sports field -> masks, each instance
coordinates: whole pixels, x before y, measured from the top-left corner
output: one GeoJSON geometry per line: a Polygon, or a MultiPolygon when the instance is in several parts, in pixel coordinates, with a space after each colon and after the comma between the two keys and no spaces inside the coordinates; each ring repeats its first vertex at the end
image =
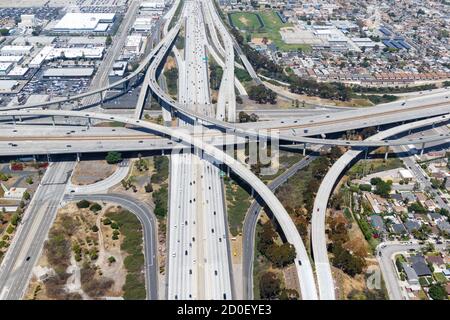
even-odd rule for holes
{"type": "Polygon", "coordinates": [[[239,12],[235,12],[229,14],[232,24],[237,28],[242,31],[246,31],[253,32],[257,31],[261,28],[263,27],[263,26],[260,21],[258,15],[255,13],[239,12]]]}
{"type": "Polygon", "coordinates": [[[311,47],[307,45],[287,44],[283,41],[280,32],[279,32],[281,28],[293,26],[291,23],[283,23],[282,21],[275,11],[267,10],[256,13],[246,12],[238,12],[230,13],[229,16],[233,25],[237,28],[242,31],[250,32],[253,40],[266,38],[270,40],[269,43],[273,42],[281,51],[289,51],[301,49],[305,51],[310,51],[311,47]]]}

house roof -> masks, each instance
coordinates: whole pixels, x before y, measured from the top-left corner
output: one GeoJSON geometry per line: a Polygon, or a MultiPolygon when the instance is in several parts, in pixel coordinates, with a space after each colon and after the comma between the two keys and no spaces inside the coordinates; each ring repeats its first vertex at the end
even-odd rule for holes
{"type": "Polygon", "coordinates": [[[449,222],[442,220],[441,220],[437,222],[437,226],[441,231],[450,232],[450,226],[449,222]]]}
{"type": "Polygon", "coordinates": [[[392,227],[394,233],[399,234],[405,233],[407,232],[406,229],[402,223],[397,223],[399,224],[393,224],[392,227]]]}
{"type": "Polygon", "coordinates": [[[405,271],[407,278],[409,281],[414,280],[418,280],[418,276],[414,269],[406,263],[404,262],[403,261],[402,266],[404,271],[405,271]]]}
{"type": "Polygon", "coordinates": [[[416,221],[415,221],[408,219],[404,224],[408,231],[411,232],[420,228],[420,224],[416,221]]]}
{"type": "Polygon", "coordinates": [[[427,256],[426,259],[427,261],[437,265],[443,265],[444,263],[444,261],[442,257],[440,256],[427,256]]]}
{"type": "Polygon", "coordinates": [[[421,261],[419,261],[417,262],[412,264],[411,266],[414,270],[418,276],[431,276],[432,273],[427,264],[421,261]]]}
{"type": "Polygon", "coordinates": [[[371,223],[374,228],[378,231],[385,231],[385,228],[383,219],[378,215],[371,215],[370,218],[371,223]]]}

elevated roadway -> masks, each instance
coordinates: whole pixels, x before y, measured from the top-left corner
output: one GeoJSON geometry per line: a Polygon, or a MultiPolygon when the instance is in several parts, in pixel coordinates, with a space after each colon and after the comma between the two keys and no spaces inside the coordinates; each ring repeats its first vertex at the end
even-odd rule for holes
{"type": "MultiPolygon", "coordinates": [[[[9,111],[17,115],[35,114],[40,115],[57,115],[81,117],[109,121],[114,121],[126,124],[132,124],[139,127],[151,130],[151,131],[183,142],[197,148],[214,159],[218,163],[223,163],[226,165],[251,186],[261,197],[268,207],[273,213],[280,225],[288,241],[295,247],[297,255],[296,262],[296,267],[303,299],[316,299],[317,295],[315,285],[312,269],[309,258],[299,234],[295,226],[284,208],[279,201],[267,187],[264,183],[259,180],[252,172],[239,162],[222,151],[195,138],[179,130],[174,129],[143,121],[119,116],[114,116],[102,114],[71,111],[37,110],[19,110],[17,111],[9,111]]],[[[7,116],[7,112],[0,113],[0,115],[7,116]]]]}
{"type": "MultiPolygon", "coordinates": [[[[331,269],[328,257],[326,236],[325,231],[325,221],[328,202],[333,189],[341,176],[349,166],[364,150],[355,150],[348,151],[335,162],[324,178],[318,190],[314,203],[312,217],[311,234],[313,255],[317,278],[320,299],[325,300],[335,300],[335,287],[331,273],[331,269]]],[[[444,123],[448,120],[449,116],[445,116],[445,118],[439,117],[431,118],[402,125],[386,130],[368,138],[367,140],[375,140],[382,139],[411,130],[431,125],[435,123],[444,123]]],[[[442,143],[448,140],[442,139],[442,143]]]]}

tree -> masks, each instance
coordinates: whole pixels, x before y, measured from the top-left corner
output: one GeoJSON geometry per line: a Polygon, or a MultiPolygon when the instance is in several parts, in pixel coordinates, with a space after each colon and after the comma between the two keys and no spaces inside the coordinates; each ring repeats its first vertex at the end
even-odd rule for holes
{"type": "Polygon", "coordinates": [[[365,265],[365,260],[362,258],[354,255],[347,250],[342,247],[341,244],[334,245],[332,250],[334,257],[332,260],[334,266],[342,270],[349,275],[353,277],[357,274],[361,273],[365,265]]]}
{"type": "Polygon", "coordinates": [[[84,200],[82,200],[76,203],[77,207],[80,209],[84,208],[88,208],[90,206],[90,202],[86,200],[82,199],[84,200]]]}
{"type": "Polygon", "coordinates": [[[281,287],[281,282],[280,280],[274,272],[266,272],[261,275],[259,284],[260,286],[260,294],[262,299],[273,299],[277,298],[278,294],[280,293],[281,287]]]}
{"type": "Polygon", "coordinates": [[[145,192],[149,193],[153,192],[153,190],[152,183],[150,182],[146,184],[144,188],[145,188],[145,192]]]}
{"type": "Polygon", "coordinates": [[[277,94],[263,85],[261,84],[262,85],[253,86],[248,90],[248,94],[250,99],[256,101],[257,103],[264,104],[268,103],[275,104],[276,102],[277,94]]]}
{"type": "Polygon", "coordinates": [[[430,286],[428,293],[430,297],[434,300],[447,300],[447,294],[446,290],[442,285],[438,284],[434,284],[430,286]]]}
{"type": "Polygon", "coordinates": [[[106,37],[105,44],[108,46],[112,44],[112,39],[111,35],[109,35],[106,37]]]}
{"type": "Polygon", "coordinates": [[[23,199],[26,201],[28,201],[31,197],[29,192],[25,191],[23,194],[23,199]]]}
{"type": "Polygon", "coordinates": [[[93,225],[91,229],[93,232],[98,232],[99,228],[98,229],[97,225],[93,225]]]}
{"type": "Polygon", "coordinates": [[[105,159],[106,160],[108,164],[114,164],[118,163],[122,161],[122,156],[120,152],[112,151],[110,153],[109,151],[105,159]]]}

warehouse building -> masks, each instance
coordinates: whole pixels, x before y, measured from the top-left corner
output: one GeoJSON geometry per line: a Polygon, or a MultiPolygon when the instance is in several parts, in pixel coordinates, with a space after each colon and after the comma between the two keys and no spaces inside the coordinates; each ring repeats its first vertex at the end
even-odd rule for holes
{"type": "Polygon", "coordinates": [[[101,32],[105,32],[109,27],[115,21],[116,13],[67,13],[60,21],[53,26],[51,30],[54,32],[63,33],[77,33],[84,32],[82,33],[101,32]]]}
{"type": "Polygon", "coordinates": [[[0,76],[4,76],[8,74],[13,67],[13,63],[9,62],[2,62],[4,63],[0,63],[0,76]]]}
{"type": "Polygon", "coordinates": [[[92,77],[94,73],[94,68],[50,68],[46,70],[45,70],[43,74],[43,77],[48,79],[69,78],[81,78],[92,77]]]}
{"type": "Polygon", "coordinates": [[[0,93],[11,93],[19,84],[19,82],[15,80],[0,80],[0,93]]]}
{"type": "Polygon", "coordinates": [[[18,55],[20,56],[0,56],[0,63],[10,62],[17,63],[21,63],[24,57],[23,55],[18,55]]]}
{"type": "Polygon", "coordinates": [[[26,55],[30,53],[32,51],[33,47],[34,46],[28,45],[6,45],[0,49],[0,54],[3,55],[11,55],[15,56],[26,55]]]}

